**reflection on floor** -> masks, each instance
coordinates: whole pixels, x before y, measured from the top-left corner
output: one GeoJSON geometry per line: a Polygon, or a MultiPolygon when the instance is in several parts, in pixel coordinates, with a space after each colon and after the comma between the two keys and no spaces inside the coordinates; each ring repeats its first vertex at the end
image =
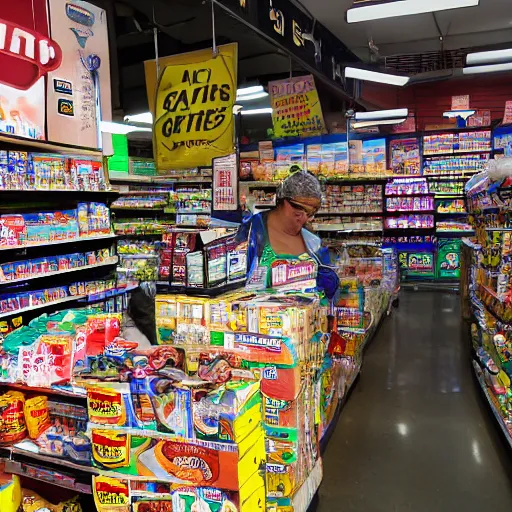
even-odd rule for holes
{"type": "Polygon", "coordinates": [[[479,395],[478,384],[474,381],[469,356],[469,342],[463,337],[459,311],[459,295],[436,292],[402,292],[399,308],[382,325],[366,353],[362,373],[344,409],[324,455],[324,476],[317,512],[431,512],[474,511],[510,512],[512,508],[512,457],[499,435],[492,415],[479,395]]]}

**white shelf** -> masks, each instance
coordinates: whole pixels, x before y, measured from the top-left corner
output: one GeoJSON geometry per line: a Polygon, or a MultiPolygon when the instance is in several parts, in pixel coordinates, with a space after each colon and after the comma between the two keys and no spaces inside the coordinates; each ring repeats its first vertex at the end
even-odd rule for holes
{"type": "Polygon", "coordinates": [[[41,242],[30,244],[14,246],[4,246],[0,247],[0,251],[9,250],[21,250],[35,247],[39,247],[57,245],[67,244],[74,243],[79,243],[87,241],[91,241],[109,239],[114,239],[118,236],[114,234],[109,234],[107,235],[101,235],[90,237],[81,237],[70,239],[54,241],[45,242],[41,242]]]}
{"type": "Polygon", "coordinates": [[[40,309],[53,306],[58,304],[70,302],[77,301],[81,299],[87,298],[87,295],[76,295],[62,298],[55,301],[51,301],[43,304],[39,304],[15,310],[0,314],[0,318],[12,317],[29,311],[40,309]]]}
{"type": "Polygon", "coordinates": [[[11,280],[0,280],[0,285],[7,285],[22,282],[59,275],[69,273],[107,266],[109,266],[117,264],[119,260],[117,256],[112,258],[112,261],[96,264],[87,265],[70,269],[51,272],[43,274],[11,280]]]}
{"type": "Polygon", "coordinates": [[[152,184],[157,185],[189,183],[212,183],[212,176],[189,176],[185,177],[173,176],[157,176],[131,175],[123,172],[115,171],[109,171],[109,180],[113,182],[118,182],[140,184],[152,184]]]}
{"type": "Polygon", "coordinates": [[[34,148],[39,150],[43,150],[61,153],[74,154],[93,156],[100,158],[103,156],[101,149],[84,147],[65,144],[54,143],[50,141],[45,141],[27,138],[11,135],[4,133],[0,133],[0,143],[5,143],[20,146],[25,146],[29,148],[34,148]]]}

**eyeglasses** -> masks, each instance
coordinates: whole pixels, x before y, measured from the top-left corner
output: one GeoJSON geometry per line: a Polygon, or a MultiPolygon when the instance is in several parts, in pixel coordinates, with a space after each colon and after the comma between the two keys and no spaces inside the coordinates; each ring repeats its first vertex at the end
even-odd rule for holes
{"type": "Polygon", "coordinates": [[[304,213],[309,217],[307,218],[313,217],[318,211],[320,207],[321,206],[315,207],[305,205],[294,200],[289,198],[285,198],[291,206],[295,209],[300,211],[304,213]]]}

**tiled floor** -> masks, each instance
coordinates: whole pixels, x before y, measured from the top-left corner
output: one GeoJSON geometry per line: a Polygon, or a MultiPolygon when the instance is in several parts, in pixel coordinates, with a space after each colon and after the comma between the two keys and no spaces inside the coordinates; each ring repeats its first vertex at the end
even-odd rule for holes
{"type": "Polygon", "coordinates": [[[491,512],[512,512],[512,450],[507,450],[473,376],[469,356],[469,342],[465,339],[459,313],[459,295],[436,292],[402,292],[400,306],[383,324],[366,352],[362,373],[344,409],[324,455],[324,478],[320,491],[318,512],[451,512],[458,511],[491,512]]]}

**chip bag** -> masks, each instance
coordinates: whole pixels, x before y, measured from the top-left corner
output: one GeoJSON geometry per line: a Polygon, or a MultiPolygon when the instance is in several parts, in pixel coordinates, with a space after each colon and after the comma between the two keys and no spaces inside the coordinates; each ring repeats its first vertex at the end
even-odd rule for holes
{"type": "Polygon", "coordinates": [[[24,410],[24,405],[25,399],[22,393],[15,391],[10,391],[5,394],[0,396],[0,444],[5,445],[17,442],[25,438],[27,433],[27,429],[25,421],[24,410]]]}
{"type": "Polygon", "coordinates": [[[28,431],[28,434],[31,439],[36,439],[51,426],[51,424],[48,407],[48,399],[44,396],[38,396],[25,401],[24,409],[25,419],[28,431]]]}

